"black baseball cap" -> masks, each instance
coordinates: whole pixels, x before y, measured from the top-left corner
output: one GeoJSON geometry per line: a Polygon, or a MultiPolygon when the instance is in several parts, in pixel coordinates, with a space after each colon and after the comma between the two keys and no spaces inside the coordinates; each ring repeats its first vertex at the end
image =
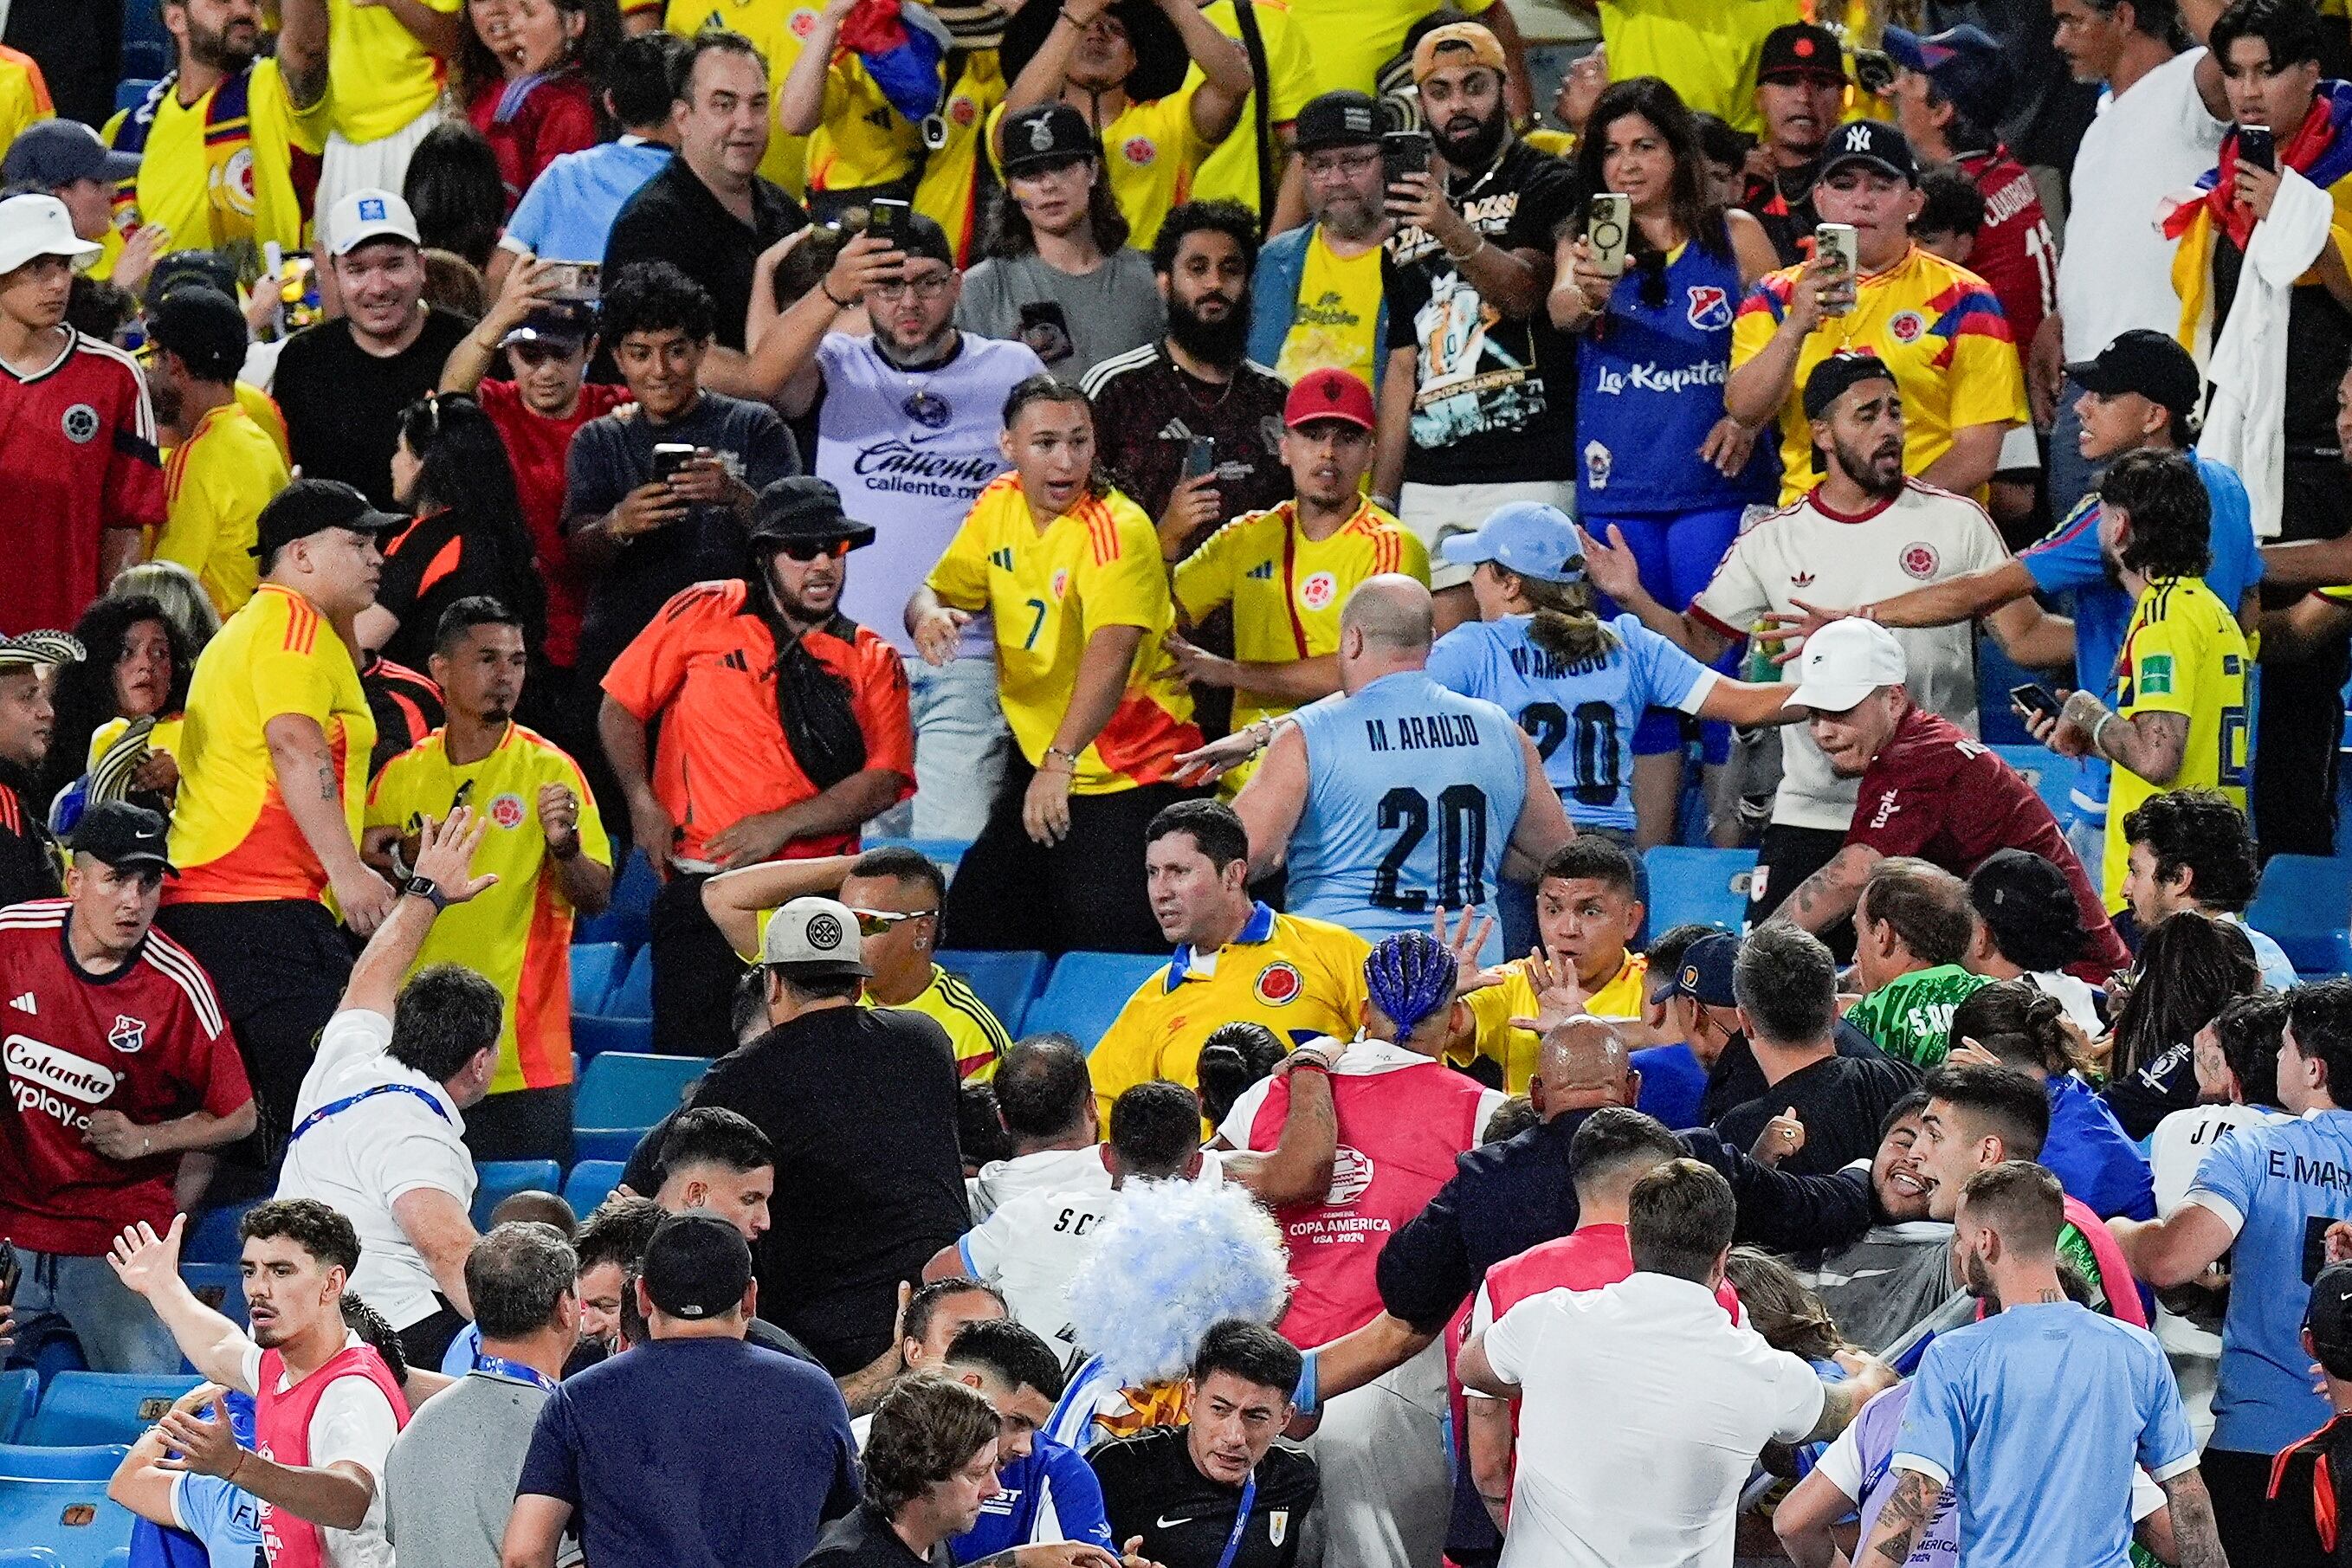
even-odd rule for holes
{"type": "Polygon", "coordinates": [[[596,317],[593,307],[583,299],[547,299],[533,308],[523,320],[499,340],[501,349],[520,344],[542,344],[569,352],[579,349],[595,333],[596,317]]]}
{"type": "Polygon", "coordinates": [[[800,540],[824,543],[845,541],[853,549],[873,542],[877,533],[873,526],[847,519],[837,487],[829,481],[811,476],[795,476],[775,480],[759,493],[749,531],[751,542],[800,540]]]}
{"type": "Polygon", "coordinates": [[[1071,105],[1057,101],[1029,107],[1004,116],[1001,130],[1003,172],[1009,175],[1033,168],[1099,154],[1098,143],[1085,117],[1071,105]]]}
{"type": "Polygon", "coordinates": [[[1990,925],[2002,927],[2027,922],[2044,929],[2050,922],[2075,922],[2081,915],[2074,893],[2063,872],[2049,860],[2030,851],[2011,847],[2002,849],[1987,857],[1966,879],[1971,904],[1990,925]]]}
{"type": "Polygon", "coordinates": [[[1808,23],[1791,23],[1773,29],[1766,37],[1759,52],[1757,78],[1760,82],[1788,78],[1808,78],[1842,82],[1846,79],[1842,46],[1836,35],[1822,26],[1808,23]]]}
{"type": "Polygon", "coordinates": [[[690,1211],[667,1216],[655,1228],[646,1252],[640,1275],[655,1307],[670,1317],[698,1321],[715,1318],[739,1307],[754,1274],[749,1245],[733,1224],[708,1212],[690,1211]]]}
{"type": "Polygon", "coordinates": [[[1297,152],[1305,153],[1338,147],[1379,144],[1387,121],[1378,101],[1369,94],[1349,89],[1325,93],[1308,101],[1299,111],[1294,122],[1294,143],[1297,152]]]}
{"type": "Polygon", "coordinates": [[[12,185],[21,183],[53,188],[88,179],[111,184],[136,174],[140,162],[138,155],[115,152],[88,125],[68,118],[54,118],[27,126],[8,143],[4,159],[0,159],[0,179],[12,185]]]}
{"type": "Polygon", "coordinates": [[[184,287],[206,287],[234,300],[239,294],[239,272],[235,259],[221,250],[173,251],[157,261],[143,292],[144,304],[151,314],[166,297],[184,287]]]}
{"type": "Polygon", "coordinates": [[[2343,1379],[2352,1369],[2346,1364],[2352,1360],[2352,1263],[2336,1263],[2322,1270],[2313,1282],[2304,1321],[2330,1375],[2343,1379]]]}
{"type": "Polygon", "coordinates": [[[2153,329],[2135,329],[2118,335],[2091,361],[2066,366],[2066,374],[2088,392],[2108,396],[2135,392],[2168,410],[2174,417],[2176,440],[2187,439],[2182,426],[2197,409],[2202,392],[2202,379],[2190,354],[2171,335],[2153,329]]]}
{"type": "Polygon", "coordinates": [[[1927,37],[1894,26],[1885,28],[1882,47],[1900,67],[1928,78],[1937,98],[1949,103],[1976,126],[1990,131],[2008,110],[2013,81],[1998,42],[1979,26],[1963,24],[1927,37]]]}
{"type": "Polygon", "coordinates": [[[373,535],[406,527],[414,519],[376,509],[362,491],[340,481],[303,477],[289,484],[262,509],[257,523],[257,541],[250,553],[266,562],[283,546],[333,528],[373,535]]]}
{"type": "Polygon", "coordinates": [[[249,340],[247,323],[233,298],[206,285],[185,283],[169,292],[148,314],[146,335],[150,341],[179,357],[195,375],[208,381],[232,382],[244,362],[249,340]]]}
{"type": "Polygon", "coordinates": [[[177,875],[167,853],[168,827],[163,815],[122,800],[93,803],[80,817],[70,836],[70,849],[76,853],[86,853],[115,869],[151,866],[168,875],[177,875]]]}
{"type": "Polygon", "coordinates": [[[1808,420],[1822,418],[1839,397],[1856,384],[1874,380],[1894,381],[1893,373],[1882,359],[1870,353],[1844,352],[1832,354],[1816,365],[1805,382],[1801,405],[1808,420]]]}
{"type": "Polygon", "coordinates": [[[1740,944],[1738,936],[1726,932],[1700,938],[1686,948],[1682,960],[1668,983],[1658,989],[1654,999],[1661,1002],[1679,997],[1688,998],[1706,1006],[1735,1007],[1734,972],[1740,944]]]}
{"type": "Polygon", "coordinates": [[[1863,164],[1916,185],[1919,178],[1916,160],[1906,137],[1898,127],[1885,121],[1861,119],[1833,129],[1822,154],[1821,175],[1823,179],[1839,168],[1852,164],[1863,164]]]}

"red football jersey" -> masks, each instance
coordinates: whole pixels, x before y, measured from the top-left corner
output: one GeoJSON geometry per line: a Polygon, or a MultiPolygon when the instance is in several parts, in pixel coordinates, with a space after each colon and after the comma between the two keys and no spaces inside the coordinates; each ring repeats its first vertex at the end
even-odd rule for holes
{"type": "Polygon", "coordinates": [[[128,353],[77,333],[52,366],[26,378],[0,362],[0,470],[9,476],[9,517],[0,530],[10,567],[0,578],[0,633],[70,628],[100,591],[100,538],[107,528],[160,527],[165,518],[164,489],[153,416],[141,373],[128,353]]]}
{"type": "Polygon", "coordinates": [[[568,450],[577,431],[590,420],[604,416],[631,399],[625,385],[583,383],[572,416],[559,420],[538,415],[524,405],[514,382],[496,379],[481,382],[476,395],[499,434],[513,468],[520,507],[539,559],[547,592],[545,653],[553,665],[569,669],[574,661],[587,585],[583,575],[571,563],[563,521],[568,450]]]}
{"type": "Polygon", "coordinates": [[[1958,165],[1977,187],[1985,204],[1985,218],[1965,266],[1986,281],[1999,300],[2021,355],[2027,353],[2044,318],[2055,309],[2056,245],[2032,175],[2003,147],[1989,153],[1963,154],[1958,165]]]}
{"type": "Polygon", "coordinates": [[[0,908],[0,1057],[5,1059],[9,1095],[0,1113],[0,1236],[32,1249],[78,1256],[102,1255],[120,1228],[141,1219],[164,1229],[173,1217],[176,1154],[117,1163],[98,1154],[83,1141],[91,1111],[109,1108],[144,1126],[201,1111],[226,1116],[252,1098],[248,1081],[209,977],[187,950],[153,930],[132,962],[110,976],[88,977],[68,954],[64,932],[71,904],[57,898],[0,908]]]}
{"type": "Polygon", "coordinates": [[[2130,965],[2130,956],[2114,929],[2101,900],[2045,804],[2027,782],[1996,755],[1939,716],[1915,707],[1904,716],[1889,742],[1862,777],[1847,843],[1868,846],[1887,856],[1916,856],[1965,878],[1999,849],[2016,848],[2040,856],[2060,868],[2074,894],[2087,937],[2084,955],[2069,970],[2095,985],[2130,965]]]}

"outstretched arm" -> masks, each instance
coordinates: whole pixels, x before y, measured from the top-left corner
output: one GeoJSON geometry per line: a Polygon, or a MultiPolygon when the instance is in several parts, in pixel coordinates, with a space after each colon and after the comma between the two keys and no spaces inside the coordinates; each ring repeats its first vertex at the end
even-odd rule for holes
{"type": "Polygon", "coordinates": [[[1851,915],[1858,904],[1860,894],[1885,856],[1867,845],[1848,844],[1820,870],[1809,876],[1771,916],[1816,935],[1851,915]]]}
{"type": "Polygon", "coordinates": [[[253,1342],[227,1318],[200,1302],[179,1274],[179,1255],[187,1218],[181,1214],[161,1237],[144,1220],[123,1230],[115,1241],[108,1260],[125,1287],[146,1300],[199,1375],[225,1387],[254,1393],[244,1375],[244,1362],[253,1342]]]}

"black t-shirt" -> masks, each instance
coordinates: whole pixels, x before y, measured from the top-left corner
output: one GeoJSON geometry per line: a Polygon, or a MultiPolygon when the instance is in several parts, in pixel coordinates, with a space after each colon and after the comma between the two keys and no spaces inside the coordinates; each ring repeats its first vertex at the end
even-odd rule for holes
{"type": "Polygon", "coordinates": [[[1800,1153],[1780,1162],[1780,1168],[1793,1175],[1827,1176],[1853,1160],[1872,1158],[1878,1145],[1881,1125],[1892,1106],[1918,1084],[1920,1074],[1911,1064],[1883,1055],[1876,1060],[1834,1053],[1771,1084],[1759,1096],[1724,1113],[1714,1125],[1724,1141],[1740,1150],[1748,1150],[1772,1117],[1793,1106],[1805,1128],[1805,1142],[1800,1153]]]}
{"type": "Polygon", "coordinates": [[[371,780],[396,756],[423,741],[429,733],[446,724],[446,708],[440,688],[419,670],[379,655],[372,655],[360,675],[376,728],[377,737],[370,760],[371,780]]]}
{"type": "Polygon", "coordinates": [[[2340,1568],[2352,1555],[2352,1418],[2336,1414],[2326,1426],[2278,1456],[2263,1512],[2265,1568],[2340,1568]]]}
{"type": "Polygon", "coordinates": [[[348,319],[337,318],[299,331],[287,340],[278,361],[271,390],[285,416],[292,461],[307,478],[337,480],[357,486],[380,508],[394,509],[390,465],[397,442],[397,414],[411,402],[437,388],[445,361],[473,324],[461,316],[433,308],[416,340],[400,353],[383,358],[367,352],[353,340],[348,319]]]}
{"type": "Polygon", "coordinates": [[[518,525],[509,542],[485,522],[457,507],[425,516],[389,538],[375,602],[400,622],[381,651],[383,657],[415,670],[428,669],[441,613],[458,600],[479,595],[496,599],[511,612],[541,624],[526,640],[534,653],[540,647],[544,621],[535,613],[541,601],[530,576],[534,566],[528,555],[510,560],[528,545],[518,525]]]}
{"type": "Polygon", "coordinates": [[[1759,220],[1783,267],[1797,266],[1811,255],[1810,242],[1819,223],[1812,194],[1819,174],[1819,160],[1794,169],[1778,171],[1765,178],[1748,177],[1745,183],[1741,206],[1759,220]]]}
{"type": "MultiPolygon", "coordinates": [[[[1278,449],[1288,387],[1276,376],[1245,361],[1228,383],[1219,386],[1201,382],[1177,366],[1160,344],[1097,365],[1085,384],[1095,400],[1098,450],[1115,486],[1156,520],[1181,479],[1191,439],[1204,436],[1214,442],[1221,521],[1273,507],[1293,496],[1293,483],[1278,449]]],[[[1185,543],[1187,554],[1213,529],[1213,525],[1185,543]]]]}
{"type": "Polygon", "coordinates": [[[777,1159],[773,1226],[755,1246],[761,1315],[793,1332],[837,1376],[867,1364],[889,1344],[899,1281],[919,1280],[924,1263],[971,1227],[957,1134],[960,1086],[951,1047],[937,1022],[910,1011],[848,1007],[806,1013],[716,1062],[698,1085],[688,1104],[723,1106],[747,1116],[774,1142],[777,1159]]]}
{"type": "MultiPolygon", "coordinates": [[[[1141,1557],[1164,1568],[1216,1568],[1233,1531],[1243,1491],[1202,1475],[1188,1451],[1188,1427],[1161,1427],[1096,1446],[1086,1456],[1101,1486],[1108,1521],[1115,1542],[1142,1536],[1141,1557]]],[[[1306,1520],[1319,1492],[1319,1474],[1311,1456],[1278,1443],[1257,1463],[1250,1519],[1230,1568],[1289,1568],[1298,1560],[1306,1520]]]]}
{"type": "MultiPolygon", "coordinates": [[[[1709,1072],[1698,1113],[1701,1123],[1712,1125],[1732,1108],[1767,1093],[1769,1087],[1743,1033],[1735,1033],[1709,1072]]],[[[1882,1050],[1855,1026],[1842,1017],[1836,1026],[1832,1041],[1839,1055],[1889,1060],[1882,1050]]]]}
{"type": "Polygon", "coordinates": [[[62,888],[58,858],[39,811],[35,808],[31,774],[12,763],[0,761],[0,905],[58,897],[62,888]]]}
{"type": "Polygon", "coordinates": [[[900,1539],[885,1517],[869,1504],[864,1504],[827,1526],[814,1552],[802,1562],[801,1568],[953,1568],[953,1557],[947,1542],[937,1542],[929,1554],[919,1557],[900,1539]]]}
{"type": "Polygon", "coordinates": [[[757,258],[770,245],[808,225],[807,214],[798,203],[772,183],[755,176],[751,186],[754,221],[748,226],[718,200],[681,156],[674,159],[629,199],[613,223],[601,273],[608,287],[628,264],[657,260],[670,262],[710,293],[716,310],[716,342],[739,350],[745,347],[745,326],[757,258]]]}
{"type": "MultiPolygon", "coordinates": [[[[1417,226],[1405,226],[1386,241],[1381,267],[1389,321],[1387,350],[1417,350],[1417,383],[1405,472],[1407,482],[1433,485],[1567,480],[1575,476],[1574,403],[1577,384],[1572,339],[1554,329],[1542,302],[1528,319],[1488,319],[1490,308],[1434,236],[1417,226]]],[[[1567,164],[1514,139],[1487,171],[1470,178],[1448,177],[1447,193],[1466,222],[1498,247],[1553,254],[1555,228],[1573,207],[1577,178],[1567,164]]]]}

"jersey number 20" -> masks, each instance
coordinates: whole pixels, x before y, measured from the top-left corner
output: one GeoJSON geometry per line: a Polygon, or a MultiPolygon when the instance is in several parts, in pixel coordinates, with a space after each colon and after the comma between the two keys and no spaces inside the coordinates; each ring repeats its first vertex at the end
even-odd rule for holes
{"type": "Polygon", "coordinates": [[[1370,901],[1377,906],[1414,912],[1484,904],[1486,895],[1482,875],[1487,853],[1486,800],[1482,789],[1466,783],[1449,786],[1435,796],[1437,883],[1435,890],[1400,886],[1410,860],[1432,827],[1431,798],[1408,786],[1394,787],[1380,799],[1377,827],[1398,835],[1377,866],[1370,901]]]}

